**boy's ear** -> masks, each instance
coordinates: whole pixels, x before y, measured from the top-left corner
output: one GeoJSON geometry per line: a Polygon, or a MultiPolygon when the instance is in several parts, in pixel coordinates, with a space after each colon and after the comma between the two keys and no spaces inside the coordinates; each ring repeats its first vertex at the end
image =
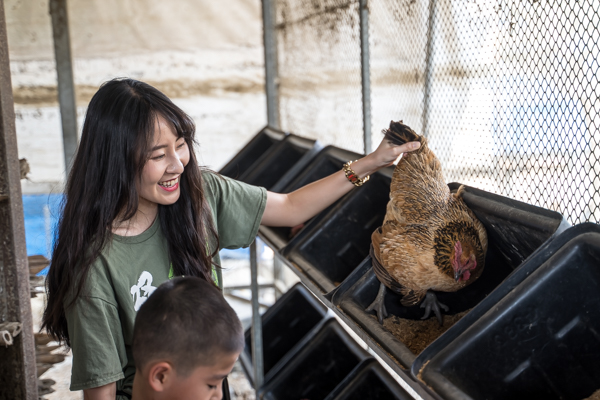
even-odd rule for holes
{"type": "Polygon", "coordinates": [[[172,365],[165,361],[161,361],[155,363],[150,366],[148,376],[148,382],[151,388],[156,392],[162,392],[168,389],[173,383],[175,376],[174,370],[172,365]]]}

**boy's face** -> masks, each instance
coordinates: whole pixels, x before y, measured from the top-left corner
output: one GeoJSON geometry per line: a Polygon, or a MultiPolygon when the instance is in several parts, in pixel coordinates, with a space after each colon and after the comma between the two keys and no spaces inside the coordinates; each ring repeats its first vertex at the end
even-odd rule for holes
{"type": "Polygon", "coordinates": [[[169,399],[190,400],[221,400],[223,396],[222,389],[222,383],[224,379],[231,371],[240,353],[232,353],[217,357],[217,361],[212,366],[200,366],[196,368],[186,378],[175,376],[174,383],[170,388],[169,393],[165,393],[169,399]]]}

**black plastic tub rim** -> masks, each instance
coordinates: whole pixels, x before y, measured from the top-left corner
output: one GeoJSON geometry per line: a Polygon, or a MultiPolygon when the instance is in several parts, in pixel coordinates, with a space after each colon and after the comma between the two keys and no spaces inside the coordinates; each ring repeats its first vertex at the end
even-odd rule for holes
{"type": "MultiPolygon", "coordinates": [[[[369,193],[369,186],[351,191],[345,195],[323,214],[313,220],[295,237],[279,251],[282,256],[290,261],[314,282],[330,300],[333,294],[353,273],[361,264],[368,253],[371,231],[367,232],[369,243],[364,244],[366,228],[362,226],[366,221],[359,220],[355,221],[349,217],[342,217],[355,214],[362,204],[380,204],[382,196],[380,192],[373,194],[369,193]],[[339,248],[337,256],[332,253],[327,255],[332,264],[328,264],[324,261],[319,265],[317,256],[306,254],[309,248],[323,248],[321,236],[332,237],[336,234],[343,235],[343,231],[335,234],[338,221],[347,225],[359,224],[359,231],[349,239],[346,248],[339,248]]],[[[389,188],[393,169],[387,168],[377,172],[373,180],[374,187],[379,188],[384,185],[389,188]]],[[[372,221],[383,217],[389,197],[386,192],[385,201],[377,212],[372,212],[372,221]]]]}
{"type": "Polygon", "coordinates": [[[515,288],[533,272],[529,266],[549,257],[556,251],[551,249],[556,246],[561,247],[575,236],[581,231],[592,225],[600,230],[598,225],[591,223],[584,223],[567,229],[567,225],[561,224],[559,228],[550,238],[524,261],[521,266],[508,275],[497,288],[492,291],[487,297],[478,304],[468,313],[433,342],[420,354],[416,358],[411,368],[411,375],[416,378],[420,375],[420,371],[431,357],[445,347],[449,345],[466,330],[491,310],[500,301],[515,288]]]}
{"type": "MultiPolygon", "coordinates": [[[[436,369],[427,369],[430,360],[438,355],[443,356],[444,350],[452,346],[461,346],[456,340],[474,328],[474,321],[487,319],[495,321],[501,319],[504,314],[497,314],[492,320],[492,315],[496,313],[496,305],[516,290],[518,286],[556,254],[561,251],[570,251],[564,247],[577,236],[583,237],[589,234],[600,234],[600,226],[593,223],[583,223],[570,228],[562,234],[550,239],[518,269],[511,274],[501,286],[471,311],[473,323],[460,325],[458,323],[447,331],[448,335],[444,341],[435,344],[441,348],[431,356],[421,353],[411,368],[411,374],[427,387],[428,391],[437,397],[442,398],[437,391],[442,389],[444,396],[454,399],[472,399],[469,395],[457,389],[455,385],[436,369]],[[435,387],[431,387],[431,382],[435,382],[435,387]]],[[[504,313],[510,310],[505,308],[504,313]]]]}

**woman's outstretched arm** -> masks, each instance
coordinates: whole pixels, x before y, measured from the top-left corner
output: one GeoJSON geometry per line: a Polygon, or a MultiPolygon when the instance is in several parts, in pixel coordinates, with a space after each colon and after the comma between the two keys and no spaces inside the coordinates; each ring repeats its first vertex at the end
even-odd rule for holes
{"type": "MultiPolygon", "coordinates": [[[[262,218],[261,224],[269,226],[286,226],[291,227],[301,224],[319,213],[351,190],[354,186],[346,177],[344,171],[341,170],[331,175],[288,194],[283,194],[268,192],[266,208],[262,218]]],[[[420,142],[412,142],[399,146],[392,145],[387,140],[383,140],[377,149],[372,153],[351,164],[352,170],[361,178],[376,172],[380,169],[391,165],[404,153],[416,150],[420,146],[420,142]]],[[[368,190],[368,184],[364,190],[368,190]]]]}

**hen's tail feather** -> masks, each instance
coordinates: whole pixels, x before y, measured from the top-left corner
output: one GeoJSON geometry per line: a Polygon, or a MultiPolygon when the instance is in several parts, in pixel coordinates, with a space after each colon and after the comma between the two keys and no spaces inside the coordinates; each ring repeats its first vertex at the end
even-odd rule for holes
{"type": "Polygon", "coordinates": [[[390,124],[389,129],[385,129],[381,132],[385,135],[384,139],[389,141],[396,145],[402,145],[409,142],[417,141],[421,142],[422,137],[415,133],[411,128],[406,125],[404,125],[402,121],[396,122],[391,120],[390,124]]]}

